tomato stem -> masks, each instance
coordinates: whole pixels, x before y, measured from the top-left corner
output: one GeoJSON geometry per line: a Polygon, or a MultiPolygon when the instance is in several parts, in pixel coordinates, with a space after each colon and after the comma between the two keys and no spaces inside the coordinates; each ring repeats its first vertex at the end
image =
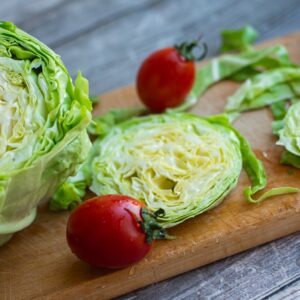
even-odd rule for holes
{"type": "Polygon", "coordinates": [[[149,211],[149,210],[145,208],[141,208],[141,213],[142,221],[138,221],[143,231],[145,232],[146,236],[146,240],[148,244],[150,244],[155,240],[170,239],[174,239],[175,237],[168,234],[165,228],[162,227],[157,221],[158,218],[165,215],[165,211],[163,209],[159,209],[153,213],[149,211]]]}
{"type": "Polygon", "coordinates": [[[199,61],[203,59],[206,55],[208,50],[207,44],[201,41],[202,40],[202,36],[200,36],[199,39],[191,41],[192,42],[184,42],[175,46],[175,48],[179,53],[182,56],[187,60],[190,61],[199,61]],[[196,49],[200,49],[200,53],[199,54],[195,54],[194,50],[196,49]]]}

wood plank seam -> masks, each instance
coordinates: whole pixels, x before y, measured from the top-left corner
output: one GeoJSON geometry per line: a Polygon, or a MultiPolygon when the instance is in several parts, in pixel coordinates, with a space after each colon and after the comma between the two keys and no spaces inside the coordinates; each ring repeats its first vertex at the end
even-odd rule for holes
{"type": "Polygon", "coordinates": [[[300,282],[300,273],[296,276],[287,281],[285,284],[277,288],[273,289],[270,293],[266,293],[262,298],[257,298],[257,300],[267,300],[271,297],[275,295],[279,292],[282,291],[297,282],[300,282]]]}
{"type": "Polygon", "coordinates": [[[148,4],[139,6],[133,9],[125,9],[122,11],[116,13],[116,14],[108,16],[105,18],[97,21],[81,30],[74,32],[63,38],[49,44],[50,48],[57,48],[61,46],[69,43],[75,40],[80,38],[85,35],[97,30],[102,27],[106,26],[118,20],[129,17],[131,15],[156,6],[164,2],[173,1],[171,0],[155,0],[153,1],[152,1],[148,4]]]}
{"type": "MultiPolygon", "coordinates": [[[[43,18],[47,15],[51,13],[54,13],[58,10],[64,6],[68,3],[74,1],[72,0],[62,0],[62,2],[58,3],[50,8],[48,8],[38,12],[38,13],[31,15],[30,19],[25,18],[21,20],[16,22],[16,25],[21,28],[26,28],[28,23],[30,23],[30,22],[32,18],[36,19],[40,19],[43,20],[43,18]]],[[[5,20],[8,21],[10,20],[5,20]]]]}

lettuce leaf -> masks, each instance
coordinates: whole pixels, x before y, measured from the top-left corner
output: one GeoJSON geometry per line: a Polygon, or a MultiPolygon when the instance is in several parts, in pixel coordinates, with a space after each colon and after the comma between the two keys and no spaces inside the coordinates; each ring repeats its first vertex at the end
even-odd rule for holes
{"type": "Polygon", "coordinates": [[[229,97],[224,111],[229,114],[238,113],[249,110],[261,108],[265,107],[280,101],[284,101],[296,97],[295,91],[300,78],[300,68],[285,67],[281,68],[278,68],[261,73],[246,81],[235,93],[235,94],[229,97]]]}
{"type": "Polygon", "coordinates": [[[195,82],[190,94],[184,103],[180,106],[170,110],[179,112],[188,110],[196,104],[199,98],[209,87],[218,82],[225,79],[230,79],[239,81],[261,73],[266,70],[271,70],[279,66],[284,67],[288,67],[292,65],[289,59],[286,49],[282,46],[278,45],[260,50],[255,50],[244,52],[238,55],[231,55],[229,54],[214,58],[208,63],[197,70],[195,82]]]}
{"type": "Polygon", "coordinates": [[[90,134],[99,137],[94,142],[86,160],[80,167],[78,171],[74,176],[70,176],[65,182],[61,184],[54,194],[49,205],[50,210],[56,211],[63,210],[71,210],[81,203],[91,182],[91,164],[96,152],[99,143],[102,137],[109,133],[112,128],[117,125],[136,116],[142,115],[147,111],[143,108],[121,108],[119,109],[112,109],[108,112],[95,118],[88,127],[88,131],[90,134]]]}
{"type": "Polygon", "coordinates": [[[254,43],[258,36],[258,32],[252,27],[250,26],[246,26],[236,30],[225,30],[221,32],[222,43],[221,48],[221,52],[236,51],[244,51],[252,49],[252,43],[254,43]]]}

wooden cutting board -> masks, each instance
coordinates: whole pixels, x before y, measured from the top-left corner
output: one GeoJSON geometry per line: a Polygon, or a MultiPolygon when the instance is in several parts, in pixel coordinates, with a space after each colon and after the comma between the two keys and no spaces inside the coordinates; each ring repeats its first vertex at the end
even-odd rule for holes
{"type": "MultiPolygon", "coordinates": [[[[157,242],[152,252],[141,262],[129,268],[111,271],[95,269],[78,260],[70,251],[65,241],[65,231],[68,213],[53,213],[41,208],[36,221],[32,226],[15,235],[7,245],[0,249],[0,299],[106,299],[126,293],[136,289],[212,262],[300,230],[300,194],[275,197],[255,206],[244,201],[242,191],[250,183],[244,172],[240,176],[239,184],[220,206],[204,214],[194,218],[170,230],[170,233],[177,236],[177,240],[157,242]]],[[[282,148],[274,145],[276,140],[271,133],[271,112],[267,109],[243,114],[235,125],[250,142],[256,154],[264,163],[268,177],[268,187],[283,186],[300,186],[300,171],[278,164],[282,148]]],[[[225,105],[225,99],[234,92],[238,85],[231,82],[223,82],[210,89],[192,111],[201,115],[220,113],[225,105]]],[[[140,105],[133,86],[129,86],[106,94],[102,96],[102,107],[96,109],[95,114],[102,113],[113,107],[120,107],[140,105]]],[[[294,62],[300,62],[300,33],[296,33],[259,45],[263,47],[283,43],[288,49],[294,62]]]]}

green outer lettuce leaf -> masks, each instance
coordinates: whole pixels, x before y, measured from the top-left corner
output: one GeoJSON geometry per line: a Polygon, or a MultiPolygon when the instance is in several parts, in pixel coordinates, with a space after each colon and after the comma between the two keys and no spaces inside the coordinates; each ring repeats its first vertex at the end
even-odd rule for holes
{"type": "Polygon", "coordinates": [[[49,206],[50,210],[54,211],[67,210],[71,210],[78,206],[82,201],[86,193],[87,188],[89,187],[92,181],[92,162],[98,150],[98,146],[102,139],[98,138],[93,144],[90,150],[86,159],[80,167],[77,172],[74,176],[70,176],[63,184],[61,184],[54,194],[50,202],[49,206]]]}
{"type": "Polygon", "coordinates": [[[41,200],[50,197],[58,186],[70,175],[75,172],[78,166],[84,161],[91,146],[86,130],[91,118],[91,103],[88,96],[88,82],[79,72],[74,86],[68,73],[59,56],[41,42],[17,28],[14,24],[7,22],[0,22],[0,111],[1,115],[0,126],[1,130],[0,135],[0,244],[6,242],[13,233],[29,225],[34,219],[37,207],[41,200]]]}
{"type": "Polygon", "coordinates": [[[300,157],[288,151],[285,151],[282,155],[281,159],[281,163],[286,165],[290,165],[296,168],[300,169],[300,157]]]}
{"type": "Polygon", "coordinates": [[[279,136],[279,140],[278,140],[277,144],[285,147],[287,151],[297,156],[300,156],[300,130],[299,132],[300,124],[300,102],[296,102],[295,104],[291,105],[291,106],[288,111],[284,120],[284,125],[282,129],[278,132],[279,136]]]}
{"type": "Polygon", "coordinates": [[[88,157],[74,176],[70,176],[57,190],[54,194],[50,202],[50,210],[56,211],[63,210],[70,210],[72,209],[81,203],[87,189],[91,183],[91,162],[95,155],[95,152],[98,147],[101,137],[105,136],[114,126],[119,124],[134,117],[145,113],[147,111],[143,108],[122,108],[118,109],[112,109],[105,114],[97,117],[92,121],[88,128],[88,132],[92,135],[99,137],[93,144],[92,148],[89,153],[88,157]]]}
{"type": "Polygon", "coordinates": [[[145,113],[147,109],[143,108],[120,108],[118,109],[112,109],[108,112],[106,114],[95,117],[89,126],[88,129],[89,134],[97,136],[99,136],[107,134],[112,127],[133,117],[141,115],[145,113]]]}
{"type": "Polygon", "coordinates": [[[274,135],[279,135],[279,131],[284,127],[284,119],[286,115],[291,104],[295,103],[300,100],[296,99],[298,98],[293,98],[290,100],[285,100],[278,102],[274,103],[271,105],[271,109],[274,119],[274,120],[272,123],[272,131],[274,135]]]}
{"type": "Polygon", "coordinates": [[[287,102],[289,101],[285,100],[284,101],[278,102],[276,102],[271,105],[271,109],[274,119],[274,120],[278,121],[282,120],[285,116],[288,110],[287,102]]]}
{"type": "Polygon", "coordinates": [[[253,27],[249,26],[245,26],[245,27],[235,30],[225,30],[221,33],[222,43],[221,48],[221,52],[236,51],[244,51],[252,49],[251,43],[252,44],[257,39],[258,35],[258,33],[253,27]]]}

